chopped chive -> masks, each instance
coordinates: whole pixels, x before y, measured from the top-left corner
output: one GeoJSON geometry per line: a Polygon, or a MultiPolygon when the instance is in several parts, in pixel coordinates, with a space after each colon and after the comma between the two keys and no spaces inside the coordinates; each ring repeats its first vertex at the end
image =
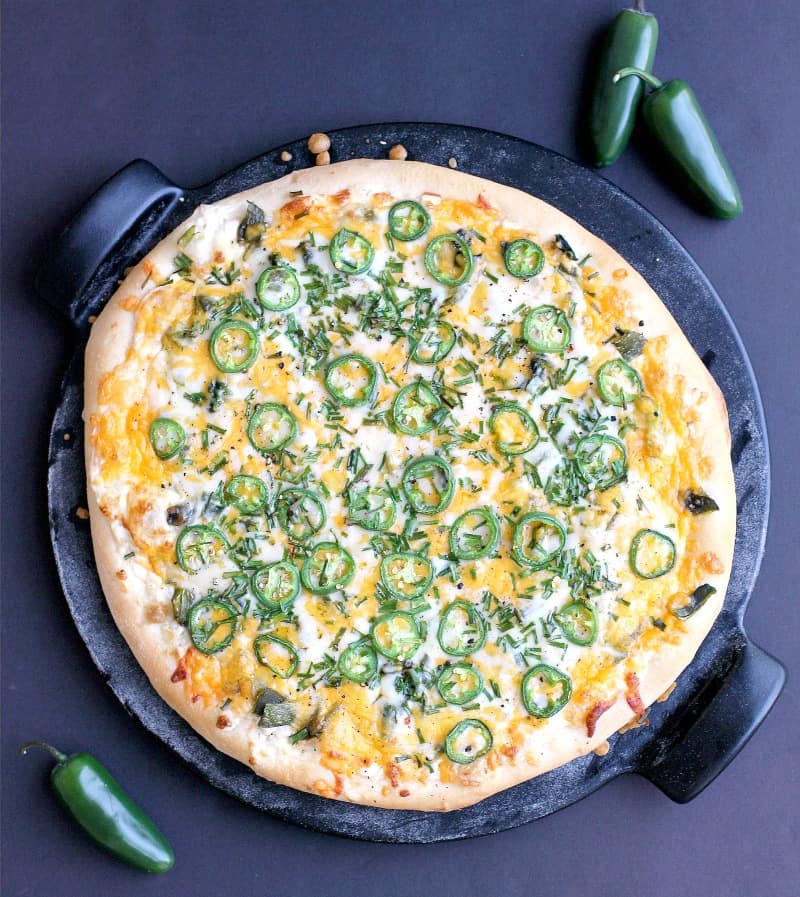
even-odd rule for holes
{"type": "Polygon", "coordinates": [[[289,741],[291,744],[295,744],[310,737],[310,732],[308,727],[303,727],[289,737],[289,741]]]}

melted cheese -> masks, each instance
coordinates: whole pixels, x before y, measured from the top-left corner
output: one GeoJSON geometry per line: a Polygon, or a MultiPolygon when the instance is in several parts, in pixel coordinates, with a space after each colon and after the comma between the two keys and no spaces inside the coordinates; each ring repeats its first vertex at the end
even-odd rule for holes
{"type": "Polygon", "coordinates": [[[391,246],[386,236],[391,196],[350,196],[346,191],[334,197],[294,197],[274,215],[257,246],[238,242],[239,220],[210,206],[196,216],[194,237],[181,248],[192,264],[130,300],[138,310],[135,336],[124,362],[103,378],[90,430],[95,459],[91,483],[121,545],[168,597],[173,589],[226,602],[241,614],[238,634],[217,654],[202,654],[182,632],[187,695],[246,717],[258,692],[268,685],[296,706],[295,726],[258,730],[262,738],[286,737],[296,730],[316,736],[325,765],[340,775],[356,775],[371,763],[387,767],[390,781],[433,775],[445,783],[468,774],[441,752],[448,732],[465,717],[481,719],[493,732],[494,748],[485,763],[513,762],[518,746],[534,747],[544,724],[527,716],[519,693],[522,676],[533,664],[546,663],[570,675],[574,701],[550,726],[582,725],[584,709],[599,695],[620,690],[624,657],[680,636],[680,624],[667,614],[670,597],[703,575],[685,554],[692,524],[677,502],[681,486],[699,479],[682,392],[665,363],[666,340],[653,339],[633,362],[646,393],[623,409],[604,403],[594,378],[601,363],[620,356],[608,340],[618,328],[637,329],[622,291],[569,260],[547,234],[534,234],[475,203],[421,197],[433,222],[424,239],[391,246]],[[285,612],[259,615],[250,577],[257,566],[285,559],[300,565],[309,543],[337,541],[356,561],[352,581],[331,595],[313,595],[304,588],[285,612]],[[424,597],[391,604],[377,570],[391,540],[353,523],[346,493],[365,486],[390,491],[396,504],[392,544],[428,556],[436,575],[424,597]],[[387,606],[412,612],[422,635],[408,665],[378,655],[379,675],[365,685],[343,679],[336,666],[343,650],[368,635],[371,623],[387,606]],[[402,496],[401,477],[409,459],[433,453],[450,461],[456,488],[446,510],[433,517],[414,517],[402,496]],[[511,549],[515,522],[531,511],[553,514],[565,528],[564,549],[543,571],[522,565],[511,549]],[[374,400],[366,407],[336,406],[322,378],[328,360],[350,351],[379,365],[374,400]],[[590,433],[621,439],[627,451],[628,474],[605,492],[590,486],[575,468],[576,447],[590,433]],[[449,532],[457,517],[475,506],[492,507],[500,520],[500,543],[491,557],[459,561],[450,555],[449,532]],[[473,273],[465,284],[450,290],[431,277],[422,260],[428,239],[457,230],[468,235],[474,255],[473,273]],[[259,356],[247,370],[235,374],[218,371],[208,350],[211,332],[226,317],[247,321],[258,330],[259,356]],[[273,506],[277,491],[297,486],[315,491],[326,508],[326,522],[308,543],[297,543],[278,526],[273,506]],[[400,388],[417,381],[432,384],[446,412],[429,432],[409,436],[392,427],[392,404],[400,388]],[[436,636],[443,610],[456,599],[473,603],[487,633],[484,644],[465,659],[447,654],[436,636]],[[536,358],[522,337],[524,314],[541,304],[555,305],[569,317],[572,339],[566,351],[536,358]],[[644,582],[631,571],[628,554],[635,532],[646,527],[670,535],[678,560],[667,575],[644,582]],[[255,280],[277,255],[298,272],[302,296],[290,311],[264,313],[254,298],[255,280]],[[249,416],[264,401],[281,404],[297,421],[297,433],[283,451],[263,454],[248,439],[249,416]],[[177,564],[176,543],[184,525],[212,525],[226,534],[233,549],[194,573],[177,564]],[[436,365],[420,365],[409,358],[414,322],[429,314],[453,325],[458,338],[454,349],[436,365]],[[347,278],[334,269],[326,246],[342,226],[359,232],[376,252],[368,273],[347,278]],[[442,666],[464,659],[480,672],[485,686],[466,709],[444,701],[435,684],[442,666]],[[488,422],[494,406],[508,401],[528,412],[538,426],[539,442],[524,454],[503,456],[496,443],[525,440],[508,420],[493,431],[488,422]],[[575,599],[589,602],[599,615],[598,639],[588,648],[569,642],[553,615],[575,599]],[[503,265],[502,244],[521,237],[540,241],[548,257],[540,274],[526,281],[511,277],[503,265]],[[260,477],[268,488],[270,512],[243,516],[225,495],[225,485],[237,473],[260,477]],[[252,641],[266,633],[289,641],[297,651],[297,671],[285,680],[257,661],[252,641]],[[185,447],[176,457],[160,460],[149,443],[149,426],[157,416],[175,419],[186,433],[185,447]],[[174,508],[183,508],[178,526],[168,522],[174,508]]]}

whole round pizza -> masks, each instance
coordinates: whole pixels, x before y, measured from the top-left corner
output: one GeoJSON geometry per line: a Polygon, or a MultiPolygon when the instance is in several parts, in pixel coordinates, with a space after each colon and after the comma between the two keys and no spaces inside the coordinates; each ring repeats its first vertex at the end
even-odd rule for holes
{"type": "Polygon", "coordinates": [[[618,254],[563,213],[525,193],[459,172],[415,162],[356,160],[298,172],[198,210],[131,270],[93,326],[86,357],[85,423],[92,536],[103,588],[117,625],[158,692],[209,742],[270,780],[331,798],[384,807],[442,811],[462,807],[594,750],[605,751],[609,735],[640,720],[691,660],[721,607],[732,561],[736,510],[726,411],[720,391],[653,289],[618,254]]]}

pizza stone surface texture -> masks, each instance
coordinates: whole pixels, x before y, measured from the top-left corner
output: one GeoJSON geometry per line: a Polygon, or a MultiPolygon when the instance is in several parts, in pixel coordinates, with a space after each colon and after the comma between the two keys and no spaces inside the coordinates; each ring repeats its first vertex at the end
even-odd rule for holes
{"type": "MultiPolygon", "coordinates": [[[[130,271],[95,323],[86,351],[85,415],[91,530],[102,586],[117,625],[159,694],[209,742],[270,780],[331,798],[384,807],[439,811],[464,807],[601,747],[609,736],[641,715],[687,667],[720,610],[732,561],[736,507],[723,396],[670,314],[641,276],[606,244],[554,208],[525,193],[456,171],[414,162],[355,160],[299,172],[199,209],[130,271]],[[318,596],[302,588],[291,606],[260,617],[248,576],[260,565],[287,558],[297,563],[319,541],[337,541],[353,555],[356,573],[344,589],[318,596]],[[244,519],[224,496],[225,483],[240,472],[261,478],[273,495],[296,482],[320,495],[328,515],[323,529],[304,542],[290,540],[267,510],[244,519]],[[364,685],[341,676],[337,659],[350,643],[369,639],[370,625],[388,607],[411,611],[421,642],[404,663],[376,653],[378,672],[364,685]],[[452,503],[440,513],[411,521],[400,483],[404,467],[412,457],[436,454],[450,461],[455,485],[452,503]],[[405,530],[414,538],[399,549],[427,554],[434,580],[422,597],[388,604],[379,576],[380,551],[405,530]],[[349,351],[382,363],[371,405],[349,408],[332,402],[323,382],[326,364],[349,351]],[[516,520],[530,511],[551,514],[565,527],[565,545],[546,569],[536,570],[514,560],[511,542],[516,520]],[[595,374],[602,363],[622,357],[610,338],[630,330],[646,338],[630,362],[641,377],[643,394],[617,407],[599,397],[595,374]],[[451,557],[447,532],[458,515],[478,505],[496,511],[501,536],[493,556],[471,561],[451,557]],[[624,444],[627,468],[620,481],[605,489],[575,473],[576,443],[591,432],[612,435],[624,444]],[[244,372],[221,373],[210,358],[209,336],[225,316],[249,322],[258,332],[258,356],[244,372]],[[400,387],[420,380],[446,399],[435,427],[420,436],[391,431],[392,403],[400,387]],[[348,459],[362,479],[351,488],[392,486],[397,515],[388,535],[365,529],[347,519],[348,459]],[[458,231],[473,248],[473,268],[465,284],[444,287],[426,272],[422,254],[434,235],[458,231]],[[550,718],[534,718],[522,704],[521,683],[525,672],[542,662],[570,676],[571,700],[550,718]],[[446,358],[434,365],[409,362],[409,323],[421,307],[453,325],[459,340],[446,358]],[[467,656],[447,655],[436,636],[443,610],[457,599],[473,604],[486,632],[484,645],[467,656]],[[230,644],[213,654],[214,640],[193,644],[185,608],[211,594],[240,610],[230,644]],[[247,437],[248,416],[265,401],[284,405],[295,415],[298,430],[284,452],[259,453],[247,437]],[[522,323],[531,308],[552,304],[569,316],[571,343],[563,352],[535,353],[523,339],[522,323]],[[498,450],[499,429],[487,426],[493,409],[507,401],[524,408],[538,425],[538,444],[519,456],[498,450]],[[668,535],[677,550],[673,569],[650,580],[634,575],[628,558],[632,538],[642,528],[668,535]],[[264,311],[254,296],[258,274],[277,261],[297,270],[302,296],[289,311],[264,311]],[[342,226],[368,237],[376,253],[367,274],[336,274],[326,247],[342,226]],[[199,552],[184,571],[176,561],[176,542],[185,525],[217,525],[242,552],[199,552]],[[446,664],[467,663],[481,671],[484,689],[465,707],[444,701],[435,682],[446,664]],[[408,242],[386,240],[388,209],[405,198],[422,203],[432,222],[425,236],[408,242]],[[599,634],[589,647],[571,643],[552,615],[576,599],[595,607],[599,634]],[[539,243],[547,257],[540,273],[527,279],[512,277],[504,266],[503,247],[521,237],[539,243]],[[149,425],[160,416],[180,422],[187,442],[175,457],[162,461],[150,445],[149,425]],[[453,744],[463,762],[454,762],[445,751],[446,736],[464,719],[481,721],[494,736],[490,751],[480,736],[453,744]],[[265,687],[294,712],[290,724],[267,727],[253,709],[265,687]],[[298,667],[284,679],[291,656],[275,641],[270,669],[255,657],[253,639],[270,632],[296,646],[298,667]],[[719,510],[693,515],[683,505],[688,491],[713,497],[719,510]],[[678,615],[701,584],[717,589],[691,615],[678,615]],[[243,232],[249,202],[264,212],[264,221],[243,232]]],[[[539,689],[533,701],[542,708],[548,695],[539,689]]],[[[234,624],[223,624],[216,636],[230,635],[234,624]]],[[[415,423],[428,421],[424,401],[415,423]]]]}

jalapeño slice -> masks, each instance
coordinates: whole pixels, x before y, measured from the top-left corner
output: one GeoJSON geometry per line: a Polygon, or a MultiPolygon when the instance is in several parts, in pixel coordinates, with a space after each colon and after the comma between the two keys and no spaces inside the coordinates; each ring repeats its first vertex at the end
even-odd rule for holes
{"type": "Polygon", "coordinates": [[[204,599],[193,605],[189,612],[187,623],[190,637],[193,644],[200,652],[207,655],[216,654],[228,646],[232,641],[237,629],[237,612],[232,606],[223,601],[208,599],[204,599]]]}
{"type": "Polygon", "coordinates": [[[402,388],[398,393],[393,403],[392,414],[395,426],[401,432],[407,435],[419,436],[428,432],[439,423],[439,414],[442,404],[436,393],[422,381],[418,381],[402,388]]]}
{"type": "Polygon", "coordinates": [[[564,351],[570,344],[572,337],[571,327],[564,312],[552,305],[540,305],[529,312],[524,320],[523,329],[523,337],[530,348],[535,351],[548,353],[564,351]]]}
{"type": "Polygon", "coordinates": [[[257,477],[241,474],[231,478],[225,488],[225,496],[241,514],[257,514],[265,505],[267,498],[267,488],[263,481],[257,477]]]}
{"type": "Polygon", "coordinates": [[[512,554],[516,562],[533,570],[541,569],[554,560],[564,547],[566,540],[566,534],[563,526],[556,518],[548,514],[539,512],[530,512],[521,517],[514,530],[512,546],[512,554]]]}
{"type": "Polygon", "coordinates": [[[427,590],[433,579],[433,567],[429,560],[422,556],[406,552],[385,555],[380,564],[380,578],[385,589],[394,599],[412,599],[420,596],[427,590]]]}
{"type": "Polygon", "coordinates": [[[624,443],[615,437],[607,435],[596,434],[585,437],[578,442],[575,452],[575,457],[580,474],[589,486],[605,491],[625,478],[627,470],[627,453],[624,443]]]}
{"type": "Polygon", "coordinates": [[[455,330],[449,322],[441,320],[437,320],[428,324],[424,329],[412,331],[410,338],[412,346],[411,359],[418,364],[436,364],[447,356],[455,344],[456,338],[455,330]]]}
{"type": "Polygon", "coordinates": [[[230,544],[226,536],[218,529],[212,526],[204,525],[192,525],[184,528],[179,535],[176,546],[176,556],[177,562],[182,569],[189,573],[195,573],[207,566],[230,548],[230,544]]]}
{"type": "Polygon", "coordinates": [[[460,560],[474,560],[492,555],[497,547],[500,534],[500,526],[496,513],[489,507],[476,507],[465,512],[457,518],[450,529],[449,538],[450,553],[460,560]]]}
{"type": "Polygon", "coordinates": [[[629,554],[629,563],[632,570],[639,577],[645,579],[652,579],[657,578],[671,571],[674,566],[676,558],[676,548],[674,543],[668,536],[651,529],[642,529],[636,533],[631,544],[629,554]]]}
{"type": "Polygon", "coordinates": [[[598,621],[597,613],[594,607],[583,601],[575,601],[569,603],[553,615],[554,620],[568,641],[579,646],[588,646],[594,643],[597,637],[598,621]]]}
{"type": "Polygon", "coordinates": [[[254,640],[253,647],[258,662],[280,678],[287,679],[291,677],[297,669],[299,658],[297,651],[291,643],[284,639],[271,634],[267,634],[258,637],[254,640]]]}
{"type": "Polygon", "coordinates": [[[226,373],[235,373],[247,370],[252,364],[258,353],[258,336],[255,330],[246,322],[235,320],[228,320],[218,325],[210,337],[209,349],[212,360],[219,370],[226,373]]]}
{"type": "Polygon", "coordinates": [[[389,489],[384,487],[365,487],[358,490],[352,487],[348,492],[348,513],[347,522],[356,524],[367,530],[380,532],[388,530],[393,524],[396,516],[396,504],[389,489]]]}
{"type": "Polygon", "coordinates": [[[287,265],[267,267],[259,277],[256,283],[256,296],[263,309],[270,311],[281,311],[290,309],[297,303],[300,297],[300,286],[295,270],[287,265]]]}
{"type": "Polygon", "coordinates": [[[641,395],[644,389],[642,381],[637,371],[622,359],[615,359],[604,363],[598,370],[596,377],[598,390],[603,400],[609,404],[621,407],[641,395]]]}
{"type": "Polygon", "coordinates": [[[548,664],[538,664],[527,671],[522,680],[521,691],[523,704],[530,715],[537,718],[548,718],[554,716],[569,702],[572,692],[572,682],[569,676],[548,664]]]}
{"type": "Polygon", "coordinates": [[[499,452],[508,455],[518,455],[526,453],[535,447],[539,440],[539,431],[532,417],[522,408],[517,403],[502,403],[494,409],[489,421],[489,428],[495,438],[495,444],[499,452]]]}
{"type": "Polygon", "coordinates": [[[428,516],[438,514],[449,505],[454,493],[454,478],[448,463],[437,456],[429,455],[414,459],[406,465],[402,478],[402,489],[411,507],[416,513],[428,516]]]}
{"type": "Polygon", "coordinates": [[[713,498],[701,492],[688,491],[683,498],[684,508],[694,515],[699,515],[719,510],[719,505],[713,498]]]}
{"type": "Polygon", "coordinates": [[[434,279],[446,286],[458,286],[467,281],[471,274],[473,266],[473,257],[469,245],[458,234],[450,233],[435,237],[428,245],[425,252],[424,261],[426,269],[434,279]]]}
{"type": "Polygon", "coordinates": [[[276,501],[276,516],[280,527],[288,536],[297,541],[304,541],[310,538],[322,529],[326,520],[326,513],[324,505],[317,495],[309,490],[298,488],[290,488],[282,491],[276,501]]]}
{"type": "Polygon", "coordinates": [[[418,624],[411,614],[401,611],[396,611],[384,614],[375,619],[370,628],[370,634],[374,648],[385,657],[402,662],[410,658],[420,646],[422,640],[418,624]]]}
{"type": "Polygon", "coordinates": [[[300,574],[295,565],[288,561],[281,561],[261,566],[255,570],[251,577],[252,590],[261,609],[269,613],[274,613],[281,609],[286,609],[297,596],[300,588],[300,574]]]}
{"type": "Polygon", "coordinates": [[[301,580],[304,587],[312,593],[325,595],[346,587],[352,581],[355,571],[355,564],[351,554],[336,542],[326,541],[315,544],[303,561],[301,569],[301,580]]]}
{"type": "Polygon", "coordinates": [[[486,638],[486,625],[477,608],[466,601],[458,600],[451,603],[445,610],[441,618],[437,633],[437,637],[442,650],[452,656],[467,656],[482,647],[486,638]]]}
{"type": "Polygon", "coordinates": [[[461,706],[468,703],[475,699],[481,692],[484,686],[483,678],[480,672],[471,664],[464,662],[459,662],[445,668],[440,675],[437,681],[437,688],[443,700],[448,703],[461,706]]]}
{"type": "Polygon", "coordinates": [[[369,639],[362,639],[347,646],[339,657],[338,664],[338,670],[343,677],[359,684],[364,684],[376,676],[378,669],[378,657],[369,639]]]}
{"type": "Polygon", "coordinates": [[[412,200],[404,200],[394,204],[388,214],[389,232],[394,239],[404,242],[415,240],[424,235],[430,227],[431,222],[427,210],[419,203],[412,200]]]}
{"type": "Polygon", "coordinates": [[[509,243],[504,250],[504,260],[506,268],[512,276],[522,279],[530,278],[540,273],[544,265],[545,257],[543,249],[536,243],[528,239],[522,238],[509,243]]]}
{"type": "Polygon", "coordinates": [[[284,406],[277,403],[267,402],[258,406],[250,418],[247,431],[250,442],[257,451],[264,453],[276,451],[285,446],[294,439],[297,433],[297,423],[293,414],[284,406]]]}
{"type": "Polygon", "coordinates": [[[331,262],[335,269],[344,274],[352,276],[361,274],[367,271],[370,267],[374,258],[374,249],[371,243],[365,237],[358,233],[342,227],[332,238],[329,245],[329,251],[331,262]]]}
{"type": "Polygon", "coordinates": [[[469,764],[489,753],[493,744],[493,738],[490,730],[483,722],[477,719],[468,718],[463,720],[454,727],[448,734],[445,741],[445,753],[452,762],[459,764],[469,764]]]}
{"type": "Polygon", "coordinates": [[[349,353],[334,360],[328,366],[325,373],[325,385],[332,398],[338,403],[349,407],[353,407],[365,404],[371,401],[377,378],[377,371],[375,365],[362,355],[355,353],[349,353]]]}
{"type": "Polygon", "coordinates": [[[152,421],[149,430],[149,438],[153,449],[158,458],[162,460],[169,460],[179,453],[185,444],[185,432],[182,426],[174,420],[164,417],[159,417],[152,421]]]}

